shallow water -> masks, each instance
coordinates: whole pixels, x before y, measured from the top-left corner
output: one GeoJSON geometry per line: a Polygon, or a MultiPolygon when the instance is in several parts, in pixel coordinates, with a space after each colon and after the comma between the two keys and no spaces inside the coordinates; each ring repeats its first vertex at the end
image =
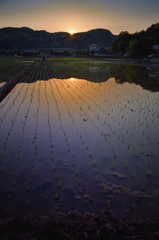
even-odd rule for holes
{"type": "Polygon", "coordinates": [[[124,218],[130,218],[134,216],[142,218],[159,217],[158,201],[159,195],[159,94],[156,84],[156,80],[151,82],[146,69],[132,68],[122,68],[113,64],[113,70],[102,64],[102,69],[98,66],[89,66],[89,71],[93,72],[94,79],[103,69],[109,69],[106,75],[105,82],[102,73],[102,81],[94,82],[85,79],[77,78],[41,80],[32,83],[22,82],[17,85],[1,104],[0,141],[0,217],[13,216],[18,213],[23,214],[30,212],[37,216],[48,214],[50,210],[57,206],[64,211],[78,210],[80,212],[88,212],[99,213],[105,209],[109,209],[124,218]]]}

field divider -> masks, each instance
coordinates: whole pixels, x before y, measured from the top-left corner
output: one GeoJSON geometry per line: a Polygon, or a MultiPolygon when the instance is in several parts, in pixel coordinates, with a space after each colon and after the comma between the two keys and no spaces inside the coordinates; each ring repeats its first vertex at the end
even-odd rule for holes
{"type": "Polygon", "coordinates": [[[18,74],[3,85],[0,89],[0,102],[8,95],[15,86],[28,71],[34,66],[36,62],[34,62],[29,66],[27,67],[18,74]]]}

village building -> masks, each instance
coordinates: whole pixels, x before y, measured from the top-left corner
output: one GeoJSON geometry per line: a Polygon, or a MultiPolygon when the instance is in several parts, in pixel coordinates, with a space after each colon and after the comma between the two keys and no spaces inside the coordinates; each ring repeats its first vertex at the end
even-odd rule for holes
{"type": "Polygon", "coordinates": [[[154,45],[153,48],[153,53],[154,53],[158,54],[159,57],[159,46],[159,45],[154,45]]]}
{"type": "Polygon", "coordinates": [[[93,44],[89,46],[89,55],[98,56],[106,56],[108,53],[106,49],[102,46],[96,45],[98,44],[93,44]]]}

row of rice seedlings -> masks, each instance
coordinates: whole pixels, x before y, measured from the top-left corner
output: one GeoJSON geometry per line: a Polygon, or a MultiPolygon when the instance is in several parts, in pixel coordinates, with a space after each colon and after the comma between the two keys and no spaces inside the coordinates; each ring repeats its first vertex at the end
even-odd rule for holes
{"type": "MultiPolygon", "coordinates": [[[[76,132],[80,138],[81,144],[84,145],[85,143],[86,142],[86,147],[87,153],[90,159],[90,165],[92,165],[92,167],[95,167],[96,164],[94,160],[93,159],[93,154],[91,150],[86,141],[86,140],[84,140],[84,138],[80,132],[77,126],[76,122],[73,117],[72,111],[70,111],[69,107],[66,101],[63,97],[62,94],[60,94],[60,92],[58,93],[62,96],[61,97],[65,103],[69,115],[76,132]]],[[[68,84],[67,82],[69,81],[59,81],[60,85],[61,84],[68,94],[69,95],[70,95],[75,102],[76,104],[77,102],[73,97],[71,93],[71,89],[69,92],[67,89],[64,85],[68,84]]],[[[101,175],[99,178],[98,173],[98,171],[97,166],[94,171],[95,177],[95,178],[97,182],[102,180],[102,179],[101,175]]],[[[79,180],[78,181],[79,183],[79,180]]]]}
{"type": "Polygon", "coordinates": [[[26,67],[25,63],[17,61],[18,62],[10,62],[9,60],[8,65],[8,66],[4,68],[4,69],[1,73],[1,77],[0,82],[6,82],[14,77],[25,69],[26,67]]]}
{"type": "MultiPolygon", "coordinates": [[[[14,116],[12,120],[11,121],[11,125],[7,135],[9,136],[6,136],[6,137],[7,141],[10,135],[11,137],[11,133],[13,129],[14,125],[16,121],[16,119],[21,108],[26,98],[28,89],[29,87],[29,85],[28,85],[24,95],[20,104],[17,109],[17,111],[16,111],[14,116]]],[[[22,87],[18,92],[12,104],[13,105],[9,107],[12,108],[14,105],[17,106],[16,102],[15,102],[17,98],[18,100],[20,93],[21,95],[21,91],[22,87]]],[[[31,72],[28,76],[28,80],[29,78],[31,74],[31,72]]],[[[6,141],[5,144],[6,146],[6,141]]],[[[4,147],[6,147],[5,145],[4,147]]]]}
{"type": "MultiPolygon", "coordinates": [[[[33,86],[29,84],[30,85],[28,85],[31,91],[30,92],[28,88],[28,91],[30,96],[30,100],[26,110],[25,117],[25,122],[24,120],[23,125],[21,137],[20,141],[18,154],[17,158],[19,161],[19,163],[22,162],[23,159],[21,159],[21,154],[22,146],[26,146],[25,145],[25,144],[23,145],[23,139],[25,135],[26,130],[27,132],[26,124],[27,126],[27,122],[29,119],[30,110],[32,106],[34,97],[34,92],[36,84],[35,82],[33,85],[33,86]]],[[[35,143],[34,142],[35,147],[35,151],[37,152],[35,143]]],[[[34,175],[34,173],[32,173],[32,178],[34,175]]],[[[32,166],[34,167],[34,162],[32,166]]],[[[24,165],[27,163],[23,163],[24,165]]],[[[29,190],[28,188],[27,190],[29,190]]],[[[35,137],[35,134],[34,135],[35,137]]],[[[33,144],[33,141],[32,142],[33,144]]]]}
{"type": "MultiPolygon", "coordinates": [[[[29,116],[31,112],[30,110],[35,100],[35,96],[34,93],[36,88],[37,82],[33,83],[35,84],[28,84],[29,89],[28,90],[30,98],[30,100],[26,110],[25,116],[25,120],[23,124],[23,128],[22,133],[20,140],[19,150],[18,152],[18,156],[17,158],[19,162],[18,161],[18,165],[24,159],[21,159],[20,154],[22,149],[22,145],[24,146],[26,146],[22,144],[24,135],[25,135],[27,122],[29,120],[29,116]],[[29,90],[30,88],[30,92],[29,90]]],[[[38,93],[38,100],[37,111],[35,116],[36,118],[35,131],[33,135],[32,142],[34,149],[33,156],[32,160],[33,162],[31,167],[34,168],[35,166],[35,161],[34,161],[38,152],[36,143],[37,135],[38,121],[38,117],[40,105],[40,89],[41,83],[39,84],[38,93]]],[[[29,76],[25,81],[30,82],[32,82],[35,78],[37,73],[36,69],[32,69],[32,70],[29,76]]],[[[26,187],[25,191],[29,192],[30,194],[31,188],[28,178],[28,183],[26,183],[26,187]]],[[[30,197],[28,196],[26,200],[27,207],[30,208],[31,202],[31,195],[30,197]]],[[[23,162],[23,166],[30,164],[31,164],[31,158],[30,156],[27,162],[23,162]]],[[[31,171],[31,178],[35,177],[35,175],[34,171],[31,171]]],[[[16,185],[16,181],[14,181],[13,183],[15,187],[16,185]]],[[[14,177],[16,175],[15,171],[14,173],[14,177]]],[[[24,191],[24,190],[25,189],[21,190],[24,191]]],[[[28,93],[27,94],[28,96],[28,93]]]]}
{"type": "MultiPolygon", "coordinates": [[[[49,80],[49,83],[51,91],[52,96],[56,105],[56,109],[58,113],[58,117],[61,131],[62,131],[64,138],[65,139],[67,148],[71,158],[73,159],[73,165],[75,166],[77,164],[75,160],[74,159],[74,155],[70,147],[69,139],[68,138],[66,134],[65,130],[63,126],[61,112],[58,102],[58,101],[55,95],[53,88],[52,81],[50,82],[49,80]]],[[[55,195],[54,195],[57,200],[59,197],[59,190],[62,184],[62,181],[60,181],[57,167],[55,166],[57,165],[53,165],[53,169],[55,173],[55,178],[57,181],[57,185],[55,195]]],[[[52,140],[53,136],[51,131],[50,120],[50,115],[49,111],[50,111],[48,106],[48,117],[49,129],[50,137],[51,151],[51,158],[55,164],[56,160],[56,159],[54,155],[53,144],[52,140]]],[[[49,106],[50,106],[49,102],[47,99],[48,105],[49,106]]],[[[76,172],[77,173],[78,175],[78,172],[76,172]]],[[[77,169],[75,170],[77,171],[77,169]]]]}
{"type": "MultiPolygon", "coordinates": [[[[129,123],[130,125],[130,121],[129,119],[129,123]]],[[[124,129],[124,124],[123,127],[124,129]]],[[[131,135],[132,137],[132,132],[131,135]]],[[[123,117],[122,116],[122,118],[123,118],[123,117]]],[[[128,134],[128,131],[127,132],[128,134]]]]}
{"type": "MultiPolygon", "coordinates": [[[[28,109],[24,115],[25,118],[22,126],[22,132],[19,138],[17,135],[17,140],[19,141],[19,145],[17,141],[17,143],[15,147],[18,146],[14,150],[16,154],[16,159],[17,161],[13,160],[15,161],[12,163],[16,164],[16,165],[18,168],[23,159],[21,159],[21,153],[23,146],[23,138],[25,134],[25,128],[27,121],[28,117],[27,115],[29,111],[29,109],[31,105],[30,106],[29,104],[28,109]]],[[[27,97],[28,92],[31,85],[27,85],[29,86],[26,86],[25,93],[23,90],[24,95],[22,96],[21,96],[18,94],[19,99],[22,98],[22,101],[20,103],[19,112],[21,107],[22,109],[25,100],[27,97]]],[[[15,187],[17,186],[17,172],[14,167],[12,167],[13,169],[11,177],[12,186],[15,187]]],[[[9,198],[9,200],[12,199],[12,195],[11,194],[5,197],[9,198]]],[[[7,153],[9,149],[9,145],[6,149],[6,153],[7,153]]],[[[13,128],[14,124],[11,125],[11,130],[13,130],[13,128]]],[[[14,122],[17,120],[14,118],[13,122],[14,122]]],[[[18,120],[18,115],[16,117],[18,120]]],[[[22,87],[24,85],[23,83],[22,87]]],[[[20,123],[19,127],[21,125],[20,123]]],[[[21,92],[21,87],[20,90],[21,92]]],[[[18,171],[19,173],[19,170],[18,171]]]]}
{"type": "MultiPolygon", "coordinates": [[[[129,148],[129,143],[128,145],[128,150],[129,148]]],[[[85,87],[84,89],[86,89],[85,87]]]]}
{"type": "Polygon", "coordinates": [[[1,73],[0,82],[6,82],[14,76],[16,75],[17,63],[13,62],[15,63],[11,62],[13,63],[9,62],[3,62],[3,69],[1,69],[1,73]]]}
{"type": "MultiPolygon", "coordinates": [[[[17,95],[16,96],[13,100],[13,102],[9,105],[8,109],[5,114],[5,116],[7,112],[15,105],[16,99],[18,99],[20,93],[24,86],[24,83],[21,87],[21,91],[20,89],[18,92],[17,91],[17,88],[19,88],[18,84],[19,85],[18,83],[14,88],[3,101],[1,104],[0,109],[2,109],[7,103],[12,96],[14,96],[14,92],[16,92],[17,92],[17,95]]],[[[19,83],[21,83],[27,81],[28,81],[28,75],[24,75],[26,76],[22,78],[19,83]]],[[[31,77],[31,72],[30,75],[31,77]]]]}
{"type": "MultiPolygon", "coordinates": [[[[32,159],[32,166],[31,166],[32,168],[33,169],[35,168],[35,161],[38,154],[37,142],[36,142],[38,137],[37,136],[38,127],[39,121],[39,117],[40,101],[40,96],[41,82],[39,82],[39,84],[36,82],[33,87],[32,96],[33,97],[32,101],[35,101],[35,96],[33,96],[33,94],[36,88],[36,85],[38,85],[38,99],[36,111],[35,118],[35,130],[33,134],[31,142],[32,142],[32,146],[34,149],[32,159]]],[[[29,194],[31,190],[31,185],[28,180],[28,183],[26,185],[26,189],[29,194]]],[[[30,208],[31,204],[31,195],[28,200],[28,197],[27,200],[27,207],[30,208]]],[[[35,177],[35,173],[34,170],[32,170],[31,173],[31,178],[34,178],[35,177]]],[[[29,163],[31,164],[31,162],[29,163]]],[[[31,105],[30,106],[31,108],[31,105]]],[[[31,161],[31,158],[30,159],[31,161]]]]}
{"type": "Polygon", "coordinates": [[[61,70],[60,65],[55,65],[53,66],[52,66],[51,70],[54,69],[54,72],[55,70],[57,77],[58,75],[57,79],[59,76],[59,80],[61,77],[62,79],[69,78],[70,78],[71,75],[69,74],[65,71],[64,72],[63,65],[61,70]]]}
{"type": "Polygon", "coordinates": [[[24,83],[21,85],[21,89],[18,92],[18,93],[14,98],[14,93],[18,91],[17,90],[18,86],[17,84],[14,89],[11,92],[3,101],[0,106],[1,113],[2,112],[4,107],[8,105],[8,107],[3,114],[3,116],[1,115],[0,127],[6,117],[8,113],[11,109],[13,109],[14,104],[18,98],[19,96],[19,95],[24,87],[25,84],[24,83]],[[11,102],[10,99],[13,98],[13,99],[11,102]],[[10,102],[9,103],[9,104],[6,103],[10,102]]]}
{"type": "MultiPolygon", "coordinates": [[[[70,159],[72,159],[72,164],[74,168],[76,168],[75,172],[76,176],[76,181],[80,189],[80,192],[83,193],[83,191],[81,186],[82,182],[81,184],[81,178],[79,176],[79,165],[77,161],[77,157],[74,154],[72,150],[70,145],[68,136],[67,135],[65,129],[64,131],[62,116],[61,116],[59,107],[57,107],[59,110],[59,120],[61,125],[61,129],[63,132],[64,138],[65,138],[68,151],[68,152],[70,155],[70,159]]],[[[66,106],[68,113],[69,116],[73,124],[74,124],[74,120],[71,115],[70,111],[65,100],[61,94],[56,83],[54,82],[56,87],[59,94],[63,100],[66,106]]],[[[56,101],[55,99],[56,103],[58,103],[57,99],[56,101]]]]}

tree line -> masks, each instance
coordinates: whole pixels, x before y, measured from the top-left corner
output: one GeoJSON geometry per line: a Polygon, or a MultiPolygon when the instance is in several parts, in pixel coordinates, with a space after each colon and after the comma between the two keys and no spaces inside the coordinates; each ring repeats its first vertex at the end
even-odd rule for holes
{"type": "Polygon", "coordinates": [[[115,53],[117,53],[120,55],[124,55],[124,54],[129,57],[136,58],[141,58],[146,57],[153,52],[153,45],[158,44],[159,44],[159,23],[157,23],[152,25],[145,31],[143,30],[139,32],[135,32],[134,34],[130,34],[130,33],[126,31],[122,31],[117,37],[114,42],[112,47],[112,51],[115,53]]]}

